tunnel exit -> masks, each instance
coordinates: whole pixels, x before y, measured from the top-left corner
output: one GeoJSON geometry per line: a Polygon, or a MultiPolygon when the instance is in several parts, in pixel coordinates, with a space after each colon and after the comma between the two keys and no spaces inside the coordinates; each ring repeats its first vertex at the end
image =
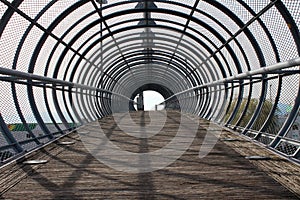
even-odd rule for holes
{"type": "Polygon", "coordinates": [[[139,104],[135,104],[134,106],[136,110],[153,111],[158,109],[159,110],[163,109],[163,106],[155,106],[164,101],[164,97],[159,93],[155,91],[151,90],[147,90],[138,94],[134,100],[139,104]]]}

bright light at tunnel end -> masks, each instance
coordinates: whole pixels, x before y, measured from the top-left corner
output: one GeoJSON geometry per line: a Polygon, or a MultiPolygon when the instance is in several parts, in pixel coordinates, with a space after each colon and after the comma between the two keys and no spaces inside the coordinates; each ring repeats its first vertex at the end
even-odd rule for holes
{"type": "MultiPolygon", "coordinates": [[[[144,98],[144,110],[147,111],[153,111],[157,109],[160,110],[164,109],[164,106],[156,106],[159,104],[164,101],[164,100],[163,96],[159,93],[155,91],[149,90],[147,90],[143,92],[144,98]]],[[[135,101],[137,101],[137,97],[135,97],[135,101]]],[[[135,108],[137,111],[137,107],[135,104],[135,108]]]]}

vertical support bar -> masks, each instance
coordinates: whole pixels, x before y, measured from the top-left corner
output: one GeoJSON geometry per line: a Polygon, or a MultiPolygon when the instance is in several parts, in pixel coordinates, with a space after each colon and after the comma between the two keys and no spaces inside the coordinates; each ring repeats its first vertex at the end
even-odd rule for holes
{"type": "MultiPolygon", "coordinates": [[[[296,120],[299,111],[300,99],[300,82],[297,96],[295,100],[295,103],[287,119],[283,125],[281,129],[275,138],[271,143],[270,146],[274,148],[275,148],[280,141],[281,139],[280,137],[284,136],[291,127],[293,122],[296,120]]],[[[290,25],[290,31],[293,36],[293,38],[297,47],[298,55],[300,55],[300,36],[298,27],[296,23],[288,10],[282,1],[277,1],[275,5],[276,7],[283,17],[286,23],[290,25]]]]}
{"type": "MultiPolygon", "coordinates": [[[[233,111],[230,117],[227,121],[228,122],[225,122],[226,125],[230,124],[235,117],[238,112],[239,108],[241,105],[243,99],[244,87],[242,83],[244,82],[241,80],[240,79],[239,93],[237,101],[234,109],[233,110],[233,111]]],[[[232,87],[232,91],[234,91],[234,87],[233,86],[235,85],[232,85],[233,89],[232,87]]]]}
{"type": "MultiPolygon", "coordinates": [[[[53,100],[54,105],[58,115],[64,125],[68,130],[70,127],[61,110],[59,105],[57,96],[56,89],[53,88],[52,90],[53,100]]],[[[62,132],[61,127],[60,129],[60,126],[58,130],[62,132]]],[[[53,123],[57,124],[56,120],[55,122],[54,120],[53,123]]],[[[56,87],[56,85],[54,84],[52,85],[56,87]]]]}
{"type": "Polygon", "coordinates": [[[242,134],[246,134],[250,128],[254,125],[255,121],[258,120],[258,117],[262,110],[263,104],[266,98],[267,92],[267,84],[268,84],[267,80],[263,80],[262,83],[262,92],[260,96],[258,104],[252,117],[242,132],[242,134]]]}
{"type": "Polygon", "coordinates": [[[293,156],[294,158],[299,159],[300,157],[300,148],[299,146],[297,150],[293,156]]]}
{"type": "Polygon", "coordinates": [[[58,131],[62,133],[63,132],[56,122],[52,114],[51,109],[49,105],[48,99],[47,96],[47,89],[45,86],[43,89],[44,95],[44,99],[47,111],[48,111],[48,114],[55,127],[56,127],[58,131]]]}
{"type": "Polygon", "coordinates": [[[29,101],[32,111],[39,125],[44,133],[45,134],[47,135],[50,140],[54,138],[53,134],[51,133],[45,124],[39,112],[35,102],[33,91],[32,80],[28,80],[29,85],[28,85],[27,89],[29,101]]]}
{"type": "Polygon", "coordinates": [[[245,105],[244,109],[236,123],[235,126],[234,130],[236,130],[237,127],[240,126],[240,125],[242,122],[244,118],[247,113],[248,108],[251,102],[252,93],[253,87],[252,79],[250,79],[249,88],[247,101],[245,105]]]}
{"type": "Polygon", "coordinates": [[[16,92],[16,84],[13,82],[11,85],[13,100],[14,98],[14,102],[18,115],[26,130],[30,136],[30,137],[34,138],[34,142],[35,141],[37,145],[40,145],[40,141],[39,141],[31,130],[27,123],[23,114],[22,113],[19,103],[16,92]]]}
{"type": "MultiPolygon", "coordinates": [[[[282,82],[282,77],[280,74],[278,77],[278,81],[277,96],[275,97],[273,107],[266,121],[263,125],[259,131],[258,135],[255,136],[257,137],[253,138],[257,140],[261,137],[262,132],[265,132],[268,127],[270,124],[271,120],[275,113],[277,108],[278,103],[280,98],[282,82]]],[[[271,96],[271,91],[270,94],[271,96]]]]}
{"type": "MultiPolygon", "coordinates": [[[[213,120],[215,120],[213,121],[219,123],[222,121],[222,117],[221,119],[223,112],[224,114],[224,110],[227,108],[225,108],[226,104],[226,99],[227,99],[229,94],[228,93],[228,84],[226,83],[224,83],[224,99],[223,97],[224,101],[222,103],[222,107],[221,105],[220,110],[217,111],[218,113],[213,120]]],[[[222,88],[220,91],[220,96],[222,93],[222,88]]]]}
{"type": "Polygon", "coordinates": [[[80,117],[76,109],[74,109],[74,102],[76,98],[72,98],[74,97],[71,95],[75,94],[76,96],[77,88],[69,86],[69,90],[68,94],[69,98],[69,102],[71,106],[71,108],[75,116],[80,124],[81,125],[85,124],[84,123],[82,119],[80,117]],[[72,92],[73,89],[76,89],[76,91],[72,92]]]}
{"type": "Polygon", "coordinates": [[[298,115],[300,102],[300,84],[299,87],[298,94],[295,100],[295,103],[286,121],[285,122],[277,135],[271,143],[270,146],[273,148],[277,147],[276,146],[280,141],[282,136],[284,136],[288,131],[291,127],[293,123],[296,119],[298,115]]]}

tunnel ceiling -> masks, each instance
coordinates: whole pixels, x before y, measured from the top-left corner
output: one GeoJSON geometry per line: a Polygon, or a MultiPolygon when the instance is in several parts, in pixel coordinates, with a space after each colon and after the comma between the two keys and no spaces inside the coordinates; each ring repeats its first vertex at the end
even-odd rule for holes
{"type": "Polygon", "coordinates": [[[41,1],[26,1],[2,1],[1,6],[2,21],[1,26],[1,55],[7,55],[1,58],[1,66],[45,76],[102,88],[129,96],[138,88],[147,83],[152,83],[165,85],[175,93],[191,87],[262,67],[293,58],[298,57],[299,46],[297,42],[299,35],[299,30],[292,30],[299,22],[299,6],[297,1],[262,1],[258,3],[254,1],[194,1],[190,0],[178,1],[137,1],[119,1],[115,0],[103,1],[41,1]],[[285,49],[290,49],[288,54],[285,49]]]}
{"type": "Polygon", "coordinates": [[[299,72],[297,63],[289,61],[299,58],[300,48],[300,6],[299,1],[281,0],[263,0],[259,1],[245,0],[220,0],[216,1],[204,0],[157,0],[153,1],[131,0],[51,0],[0,0],[0,13],[1,17],[0,30],[0,74],[1,95],[0,104],[1,114],[0,118],[2,137],[0,146],[4,149],[13,147],[19,151],[32,148],[78,126],[110,114],[114,111],[111,107],[112,100],[119,101],[115,111],[121,111],[141,88],[149,88],[152,84],[166,99],[166,107],[173,108],[182,99],[181,109],[228,126],[247,134],[251,137],[262,138],[262,134],[271,134],[267,138],[260,141],[266,144],[273,144],[274,148],[280,144],[276,136],[284,136],[295,121],[299,108],[299,72]],[[17,138],[11,126],[21,124],[27,136],[23,138],[17,138]],[[278,63],[285,63],[283,68],[279,68],[271,73],[261,72],[256,70],[271,67],[278,63]],[[282,129],[272,127],[273,120],[280,115],[285,117],[281,121],[282,129]],[[281,105],[290,106],[289,111],[282,111],[281,105]],[[247,115],[247,111],[253,105],[253,112],[247,115]],[[262,122],[258,121],[262,115],[266,116],[262,122]],[[264,110],[271,101],[270,109],[264,110]],[[253,135],[248,130],[259,132],[253,135]],[[235,78],[239,73],[242,78],[235,78]],[[213,84],[219,81],[223,84],[213,84]],[[36,124],[39,130],[33,128],[36,124]]]}

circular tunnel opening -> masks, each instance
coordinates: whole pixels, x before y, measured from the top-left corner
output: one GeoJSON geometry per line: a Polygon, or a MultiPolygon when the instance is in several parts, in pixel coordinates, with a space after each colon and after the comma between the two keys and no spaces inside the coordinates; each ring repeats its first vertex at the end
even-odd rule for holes
{"type": "MultiPolygon", "coordinates": [[[[151,90],[146,90],[136,95],[135,99],[134,97],[135,102],[142,101],[143,101],[143,110],[147,111],[160,110],[164,109],[164,105],[162,105],[156,106],[165,100],[163,96],[158,92],[151,90]],[[137,100],[140,98],[142,98],[142,100],[137,100]],[[142,95],[144,97],[141,97],[141,93],[142,95]]],[[[135,103],[134,108],[137,110],[141,110],[139,109],[138,109],[138,105],[136,104],[135,103]]]]}
{"type": "MultiPolygon", "coordinates": [[[[135,90],[132,94],[130,99],[135,100],[136,103],[139,96],[139,94],[143,94],[143,101],[146,99],[146,103],[147,105],[146,109],[145,108],[145,107],[139,110],[141,110],[155,110],[155,104],[158,104],[162,102],[166,99],[174,95],[174,93],[168,88],[162,85],[153,83],[151,83],[143,85],[135,90]],[[146,96],[146,97],[144,100],[144,92],[146,96]]],[[[129,110],[131,111],[135,111],[140,109],[138,109],[135,103],[131,102],[129,104],[129,110]]],[[[164,106],[166,105],[160,105],[156,108],[159,110],[168,109],[164,106]]]]}

